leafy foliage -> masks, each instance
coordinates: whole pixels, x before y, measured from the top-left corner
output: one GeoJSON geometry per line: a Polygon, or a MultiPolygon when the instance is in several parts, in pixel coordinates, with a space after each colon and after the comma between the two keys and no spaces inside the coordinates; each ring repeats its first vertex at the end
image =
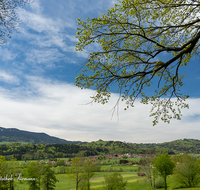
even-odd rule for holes
{"type": "Polygon", "coordinates": [[[90,190],[90,179],[94,174],[95,171],[99,170],[100,166],[99,167],[98,163],[94,163],[93,161],[89,159],[85,160],[84,159],[83,157],[75,157],[72,161],[72,165],[67,171],[70,176],[75,180],[76,184],[76,189],[78,190],[80,186],[82,188],[80,189],[90,190]]]}
{"type": "MultiPolygon", "coordinates": [[[[0,173],[2,178],[3,176],[3,178],[9,174],[7,174],[8,168],[8,164],[5,159],[5,157],[1,156],[0,157],[0,173]]],[[[7,189],[9,186],[8,181],[4,180],[0,180],[0,189],[7,189]]]]}
{"type": "Polygon", "coordinates": [[[26,4],[32,2],[31,0],[1,0],[0,3],[0,10],[1,14],[0,19],[0,44],[2,44],[6,43],[7,39],[6,41],[7,38],[11,38],[11,34],[13,30],[17,30],[19,25],[18,24],[20,21],[17,14],[17,9],[22,7],[26,4]]]}
{"type": "Polygon", "coordinates": [[[176,182],[187,187],[193,187],[200,183],[200,166],[197,162],[196,158],[188,155],[186,154],[185,153],[182,157],[182,159],[178,166],[175,169],[175,173],[174,171],[175,177],[176,182]]]}
{"type": "MultiPolygon", "coordinates": [[[[94,52],[89,53],[86,63],[76,80],[76,85],[81,88],[96,88],[96,93],[92,97],[92,101],[104,104],[108,102],[111,95],[110,92],[113,86],[117,86],[117,92],[120,94],[119,99],[125,101],[127,106],[125,108],[133,107],[137,97],[141,97],[141,103],[146,104],[151,103],[152,107],[151,114],[154,118],[153,125],[158,123],[159,118],[165,122],[169,123],[172,118],[180,119],[181,115],[181,109],[189,106],[184,102],[189,96],[181,94],[180,89],[183,85],[182,80],[184,76],[179,73],[180,67],[187,66],[193,56],[199,55],[199,44],[200,33],[199,26],[200,20],[198,16],[200,9],[199,1],[195,0],[169,0],[165,1],[139,0],[119,0],[119,4],[115,4],[113,8],[108,9],[106,14],[103,14],[99,17],[85,20],[78,19],[77,37],[79,41],[76,45],[76,51],[83,51],[88,45],[93,45],[94,52]],[[152,89],[149,89],[150,85],[152,89]]],[[[119,101],[117,102],[115,109],[119,101]]]]}
{"type": "Polygon", "coordinates": [[[80,185],[83,180],[85,176],[84,174],[83,163],[84,162],[83,158],[79,157],[75,157],[72,161],[72,165],[67,172],[75,181],[76,183],[76,190],[78,190],[80,185]]]}
{"type": "Polygon", "coordinates": [[[165,186],[165,190],[167,190],[167,176],[173,174],[173,170],[175,166],[174,162],[171,159],[168,155],[167,153],[163,154],[159,154],[159,156],[154,158],[153,160],[153,164],[155,168],[155,170],[159,172],[159,174],[164,180],[165,186]]]}
{"type": "Polygon", "coordinates": [[[53,190],[55,189],[55,185],[58,181],[56,177],[55,173],[51,168],[51,167],[47,165],[48,166],[43,166],[42,171],[42,178],[41,183],[43,187],[43,190],[53,190]]]}
{"type": "Polygon", "coordinates": [[[29,189],[32,190],[40,190],[40,182],[42,181],[40,181],[42,174],[42,167],[39,162],[30,162],[29,166],[28,164],[26,168],[26,173],[24,174],[28,177],[26,178],[31,178],[35,180],[31,180],[27,181],[29,184],[29,189]]]}
{"type": "MultiPolygon", "coordinates": [[[[112,154],[113,156],[117,154],[124,154],[128,153],[135,154],[156,154],[161,153],[159,154],[166,153],[170,154],[185,153],[191,153],[200,154],[200,140],[190,139],[185,139],[181,140],[177,140],[169,142],[161,143],[139,143],[141,144],[133,143],[125,143],[117,141],[106,141],[98,142],[100,141],[79,144],[75,145],[76,144],[49,144],[45,145],[41,144],[22,144],[18,143],[6,144],[0,144],[0,155],[4,155],[7,160],[9,160],[13,157],[17,158],[17,160],[36,160],[43,159],[47,158],[56,160],[57,158],[72,157],[77,156],[77,153],[82,151],[84,154],[84,156],[91,156],[105,154],[112,154]]],[[[97,160],[102,160],[106,157],[99,156],[97,160]]],[[[61,160],[56,164],[64,164],[61,160]]]]}
{"type": "Polygon", "coordinates": [[[90,190],[90,178],[94,176],[94,171],[95,173],[97,166],[98,168],[98,163],[94,163],[91,159],[88,159],[84,161],[83,168],[84,174],[84,178],[85,184],[84,182],[85,190],[90,190]]]}
{"type": "Polygon", "coordinates": [[[155,179],[158,176],[154,175],[156,174],[156,172],[153,168],[152,161],[153,158],[149,157],[145,158],[146,157],[142,158],[141,158],[139,162],[140,167],[139,168],[138,170],[141,172],[144,172],[146,180],[150,185],[152,190],[156,189],[155,188],[155,187],[158,188],[158,186],[156,186],[155,179]]]}
{"type": "Polygon", "coordinates": [[[36,161],[35,162],[31,162],[26,166],[25,175],[28,178],[34,179],[35,180],[30,180],[26,181],[29,183],[29,189],[32,190],[40,190],[42,185],[43,188],[42,189],[47,190],[54,190],[55,188],[55,183],[58,182],[57,177],[56,179],[55,173],[51,168],[49,165],[43,165],[43,164],[36,161]]]}
{"type": "Polygon", "coordinates": [[[127,181],[124,181],[123,178],[120,173],[115,172],[114,174],[113,172],[113,174],[109,176],[105,176],[104,179],[105,180],[104,183],[106,190],[125,190],[126,184],[127,186],[127,181]]]}

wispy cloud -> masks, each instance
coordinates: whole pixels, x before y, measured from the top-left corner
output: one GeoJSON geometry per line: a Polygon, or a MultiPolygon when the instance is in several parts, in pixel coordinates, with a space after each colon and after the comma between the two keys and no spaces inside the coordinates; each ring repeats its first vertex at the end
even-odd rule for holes
{"type": "Polygon", "coordinates": [[[16,58],[17,54],[10,51],[6,48],[2,49],[4,48],[0,47],[0,54],[1,60],[6,61],[12,60],[16,58]]]}
{"type": "Polygon", "coordinates": [[[74,67],[71,63],[83,63],[87,57],[89,52],[100,48],[96,43],[82,52],[75,52],[75,46],[77,39],[75,38],[76,32],[77,18],[85,19],[89,16],[91,18],[99,16],[115,3],[118,3],[114,0],[110,1],[72,0],[34,0],[34,2],[23,11],[20,9],[19,14],[22,21],[18,34],[13,33],[12,38],[7,45],[2,46],[0,50],[2,62],[0,76],[0,83],[3,84],[0,88],[0,126],[5,127],[14,127],[28,131],[45,132],[51,135],[61,137],[68,140],[76,140],[89,141],[101,139],[108,140],[117,140],[135,142],[160,142],[178,139],[179,138],[197,138],[200,131],[199,126],[199,114],[200,98],[189,99],[190,109],[183,111],[183,117],[182,121],[172,121],[170,125],[160,123],[157,127],[152,127],[152,118],[149,117],[150,106],[142,105],[137,100],[134,108],[123,111],[124,104],[120,102],[119,117],[119,121],[117,114],[112,118],[112,109],[116,102],[118,95],[112,93],[112,99],[108,104],[104,105],[97,104],[89,105],[84,105],[91,101],[89,97],[94,93],[92,90],[81,90],[75,87],[73,84],[69,84],[67,80],[74,81],[74,67]],[[62,82],[58,81],[62,77],[62,82]],[[69,77],[73,75],[73,79],[69,77]]]}
{"type": "Polygon", "coordinates": [[[56,49],[41,49],[39,50],[31,50],[31,52],[29,52],[25,55],[27,56],[26,61],[32,64],[36,64],[34,65],[41,64],[45,64],[45,67],[49,68],[53,68],[57,66],[53,63],[56,62],[58,62],[66,57],[62,54],[56,49]]]}
{"type": "Polygon", "coordinates": [[[2,81],[6,83],[10,83],[17,84],[19,83],[19,80],[17,76],[10,74],[4,71],[0,71],[0,81],[2,81]]]}
{"type": "MultiPolygon", "coordinates": [[[[113,94],[110,104],[104,105],[97,104],[89,105],[85,104],[91,101],[89,97],[94,93],[90,90],[81,90],[72,85],[55,81],[41,79],[43,78],[27,76],[27,89],[14,89],[9,92],[13,96],[8,96],[7,92],[0,91],[0,116],[0,126],[7,127],[14,127],[31,131],[43,132],[69,140],[74,140],[91,141],[100,139],[109,140],[117,140],[135,142],[160,142],[178,139],[181,138],[197,138],[200,131],[199,126],[199,122],[193,122],[184,118],[196,112],[196,106],[200,107],[200,99],[191,99],[190,102],[191,106],[190,111],[186,110],[184,114],[183,121],[172,121],[170,125],[161,123],[154,128],[151,124],[152,118],[148,118],[150,107],[136,102],[135,108],[130,109],[126,111],[119,111],[119,121],[116,114],[111,120],[112,115],[111,111],[116,102],[118,95],[113,94]],[[22,99],[15,99],[14,97],[20,97],[20,93],[25,94],[22,99]]],[[[121,102],[121,109],[124,106],[121,102]]]]}

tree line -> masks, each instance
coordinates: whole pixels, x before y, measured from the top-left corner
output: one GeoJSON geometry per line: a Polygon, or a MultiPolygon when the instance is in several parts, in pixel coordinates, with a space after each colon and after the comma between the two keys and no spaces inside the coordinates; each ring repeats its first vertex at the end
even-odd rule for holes
{"type": "Polygon", "coordinates": [[[27,164],[22,166],[21,163],[16,161],[16,159],[11,159],[10,161],[6,161],[5,157],[1,156],[0,157],[0,175],[1,173],[0,182],[0,189],[3,190],[14,190],[16,186],[16,181],[18,181],[22,183],[24,183],[24,182],[29,184],[29,189],[32,190],[54,190],[56,182],[58,182],[54,170],[53,170],[51,165],[48,165],[42,162],[38,162],[36,161],[27,163],[27,164]]]}
{"type": "Polygon", "coordinates": [[[191,156],[187,154],[186,153],[170,157],[167,153],[163,153],[165,154],[160,154],[156,157],[141,158],[140,163],[139,172],[143,172],[144,176],[151,187],[152,190],[163,187],[167,190],[167,178],[170,174],[176,182],[176,183],[183,187],[194,187],[200,183],[200,160],[193,156],[191,156]]]}
{"type": "Polygon", "coordinates": [[[17,160],[34,160],[47,159],[45,158],[51,159],[56,158],[75,157],[78,152],[83,151],[85,152],[85,155],[96,155],[97,153],[98,152],[94,149],[78,145],[70,144],[46,144],[48,145],[40,144],[27,144],[14,143],[10,144],[4,144],[0,145],[0,155],[3,155],[8,160],[13,157],[17,158],[17,160]]]}
{"type": "Polygon", "coordinates": [[[100,139],[100,140],[93,142],[88,143],[80,144],[81,146],[85,146],[89,148],[92,148],[96,150],[100,153],[103,152],[113,154],[117,153],[118,154],[132,153],[133,154],[156,154],[160,153],[161,154],[166,153],[170,154],[187,153],[193,153],[197,154],[200,153],[200,140],[192,139],[181,139],[169,142],[159,143],[125,143],[118,141],[104,141],[100,139]]]}
{"type": "MultiPolygon", "coordinates": [[[[55,166],[64,166],[64,173],[67,173],[75,183],[76,190],[90,190],[90,179],[94,176],[95,172],[101,172],[101,166],[103,163],[99,162],[95,162],[91,159],[87,157],[84,157],[84,152],[80,152],[76,157],[72,159],[71,164],[65,164],[63,160],[59,160],[53,164],[47,163],[41,161],[37,161],[23,162],[23,165],[21,162],[17,162],[16,159],[11,159],[10,161],[6,161],[5,157],[0,156],[0,171],[1,175],[0,180],[0,189],[5,190],[14,190],[16,186],[16,181],[19,181],[23,183],[27,183],[29,185],[29,189],[34,190],[55,190],[55,185],[58,181],[55,174],[55,166]]],[[[159,156],[142,157],[139,161],[138,175],[143,177],[148,184],[150,185],[152,190],[163,187],[167,189],[168,176],[171,176],[176,182],[178,184],[183,187],[193,187],[197,186],[200,182],[200,159],[197,159],[197,157],[186,154],[187,153],[176,155],[170,156],[166,153],[162,154],[157,155],[159,156]]],[[[114,171],[109,174],[105,175],[103,183],[105,189],[110,190],[110,189],[114,190],[120,188],[122,190],[126,189],[127,181],[124,180],[120,172],[114,171]]]]}
{"type": "MultiPolygon", "coordinates": [[[[95,173],[93,172],[98,172],[102,171],[100,169],[101,166],[100,163],[96,162],[94,162],[90,159],[85,159],[85,158],[81,156],[77,156],[72,160],[72,164],[67,170],[68,175],[75,181],[75,186],[76,190],[90,190],[90,180],[94,175],[95,173]]],[[[125,190],[125,186],[127,185],[127,181],[124,181],[123,177],[122,176],[119,172],[115,172],[111,174],[104,176],[104,182],[103,180],[104,188],[107,190],[114,190],[116,189],[125,190]]]]}
{"type": "MultiPolygon", "coordinates": [[[[146,182],[150,185],[152,190],[165,187],[163,189],[167,190],[168,186],[168,177],[170,176],[179,186],[184,187],[193,187],[197,186],[200,182],[200,159],[197,159],[197,157],[186,154],[187,153],[177,155],[169,156],[168,153],[164,153],[157,156],[142,157],[139,161],[138,176],[143,176],[146,182]]],[[[90,159],[77,156],[72,161],[72,165],[68,167],[67,172],[75,182],[76,190],[80,189],[83,190],[90,190],[90,178],[92,178],[95,172],[100,172],[101,162],[94,162],[90,159]]],[[[125,190],[127,183],[119,172],[114,172],[109,175],[104,176],[104,180],[103,182],[105,190],[125,190]]]]}
{"type": "Polygon", "coordinates": [[[161,143],[135,144],[137,143],[125,143],[117,141],[104,141],[100,140],[95,142],[74,144],[26,144],[15,143],[7,144],[0,144],[0,155],[4,156],[8,160],[13,157],[17,158],[17,160],[37,160],[49,158],[48,159],[71,157],[76,157],[79,151],[83,151],[85,156],[91,156],[103,154],[112,154],[114,155],[130,153],[133,154],[156,154],[161,153],[159,154],[167,153],[171,155],[179,153],[200,153],[200,141],[192,139],[184,139],[182,140],[178,140],[169,142],[161,143]]]}

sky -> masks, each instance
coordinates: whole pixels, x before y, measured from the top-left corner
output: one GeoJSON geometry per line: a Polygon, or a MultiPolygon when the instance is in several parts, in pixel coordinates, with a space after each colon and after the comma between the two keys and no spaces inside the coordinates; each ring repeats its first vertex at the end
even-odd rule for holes
{"type": "Polygon", "coordinates": [[[184,138],[199,139],[200,129],[200,87],[199,89],[200,75],[199,58],[194,59],[181,72],[186,72],[185,83],[182,92],[191,96],[188,100],[190,108],[182,111],[183,116],[181,121],[173,120],[168,125],[161,122],[153,128],[152,123],[153,118],[149,117],[151,106],[140,104],[138,99],[135,103],[135,107],[124,111],[123,103],[120,103],[118,114],[116,111],[112,116],[112,110],[116,103],[118,95],[113,93],[110,102],[104,105],[94,103],[88,104],[91,100],[90,97],[94,94],[94,90],[81,90],[75,86],[75,78],[79,73],[79,67],[85,60],[88,54],[92,49],[87,49],[83,52],[75,52],[75,45],[77,41],[75,37],[77,30],[77,17],[83,19],[97,17],[114,5],[115,1],[99,0],[101,1],[87,0],[34,0],[34,2],[19,10],[18,15],[21,21],[20,26],[18,31],[11,34],[12,38],[8,39],[7,43],[0,46],[0,57],[1,61],[0,68],[0,126],[7,128],[16,128],[23,130],[34,132],[43,132],[53,136],[71,141],[96,141],[100,139],[105,140],[125,141],[135,143],[158,143],[171,141],[184,138]]]}

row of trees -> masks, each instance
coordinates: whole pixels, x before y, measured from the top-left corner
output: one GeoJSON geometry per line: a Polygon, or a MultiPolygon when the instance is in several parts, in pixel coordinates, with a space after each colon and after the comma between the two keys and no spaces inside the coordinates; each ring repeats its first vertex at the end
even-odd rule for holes
{"type": "Polygon", "coordinates": [[[89,147],[81,146],[82,145],[66,144],[46,144],[48,145],[40,144],[23,144],[23,145],[19,143],[14,143],[10,144],[4,144],[0,145],[0,155],[1,155],[5,156],[7,160],[10,160],[10,158],[14,157],[18,160],[36,160],[48,158],[54,158],[75,157],[79,151],[84,151],[86,156],[92,155],[96,155],[97,151],[96,150],[89,147]]]}
{"type": "Polygon", "coordinates": [[[68,168],[67,173],[75,180],[76,184],[76,190],[78,190],[80,188],[86,190],[86,189],[89,190],[90,188],[90,179],[94,174],[95,171],[99,171],[100,169],[100,165],[98,163],[94,163],[93,161],[89,159],[85,160],[84,159],[83,157],[75,157],[72,161],[72,166],[68,168]]]}
{"type": "MultiPolygon", "coordinates": [[[[193,187],[200,183],[200,160],[195,157],[184,154],[176,156],[170,156],[166,153],[164,154],[160,154],[156,157],[148,158],[150,157],[141,158],[139,162],[140,166],[139,171],[145,173],[145,178],[150,185],[153,190],[159,187],[159,182],[163,182],[165,189],[167,189],[167,178],[170,174],[174,178],[176,182],[182,186],[189,187],[193,187]]],[[[29,190],[53,190],[57,181],[54,169],[52,171],[52,166],[45,164],[41,162],[31,162],[25,165],[22,171],[22,165],[18,162],[16,160],[6,161],[2,155],[0,158],[0,170],[1,176],[0,185],[0,189],[9,190],[13,190],[15,186],[15,181],[17,180],[22,182],[26,181],[29,185],[29,190]]],[[[75,157],[72,161],[72,165],[67,167],[66,171],[76,183],[76,190],[80,189],[83,190],[90,190],[90,180],[94,173],[100,171],[100,165],[98,162],[94,162],[90,159],[86,159],[82,156],[83,157],[75,157]]],[[[127,181],[124,181],[120,173],[115,172],[108,176],[104,176],[104,184],[107,190],[113,190],[119,187],[123,190],[127,184],[127,181]]]]}
{"type": "Polygon", "coordinates": [[[38,162],[30,162],[30,163],[26,165],[24,169],[21,167],[19,162],[16,162],[16,158],[10,161],[6,161],[5,157],[1,156],[0,157],[0,172],[1,176],[0,185],[0,189],[5,190],[14,190],[15,185],[15,181],[26,182],[29,184],[29,189],[32,190],[54,190],[55,188],[55,183],[58,182],[58,181],[55,174],[53,169],[52,171],[52,166],[43,164],[38,162]]]}
{"type": "MultiPolygon", "coordinates": [[[[68,173],[71,177],[76,183],[76,190],[80,189],[83,190],[90,190],[90,178],[93,177],[94,173],[100,171],[100,166],[99,164],[94,162],[90,159],[86,159],[86,160],[82,157],[75,157],[72,162],[72,164],[67,170],[68,173]]],[[[127,181],[124,181],[123,178],[120,173],[116,172],[114,172],[114,173],[108,176],[104,176],[104,185],[107,190],[113,190],[117,189],[124,190],[126,185],[127,185],[127,181]]]]}
{"type": "Polygon", "coordinates": [[[29,189],[32,190],[40,190],[42,186],[42,189],[44,190],[53,190],[55,189],[55,185],[58,181],[56,178],[56,176],[54,170],[52,170],[52,166],[48,165],[42,165],[41,163],[37,162],[30,162],[30,164],[26,167],[25,176],[30,179],[35,179],[33,180],[27,181],[29,184],[29,189]]]}
{"type": "MultiPolygon", "coordinates": [[[[167,153],[163,154],[159,154],[158,157],[147,157],[141,158],[139,164],[140,164],[139,171],[140,172],[145,175],[146,180],[150,185],[152,190],[164,186],[165,190],[167,190],[167,176],[172,175],[177,184],[181,186],[188,187],[194,187],[200,183],[200,160],[195,157],[191,156],[187,154],[183,154],[170,157],[167,153]]],[[[93,177],[95,171],[100,171],[100,167],[101,166],[89,159],[86,160],[82,157],[75,157],[72,162],[72,166],[68,167],[68,174],[75,180],[76,184],[76,190],[80,189],[83,190],[90,190],[90,178],[93,177]]],[[[113,190],[119,188],[123,190],[127,184],[127,181],[124,181],[120,173],[116,172],[108,176],[104,176],[104,184],[107,190],[113,190]]]]}
{"type": "Polygon", "coordinates": [[[100,140],[98,141],[81,144],[80,145],[80,146],[84,146],[94,150],[99,154],[103,152],[106,153],[115,154],[119,153],[124,154],[130,152],[128,153],[137,154],[156,154],[160,153],[161,154],[166,153],[171,154],[175,154],[184,152],[189,153],[196,153],[194,154],[200,153],[200,140],[194,139],[180,139],[175,141],[160,143],[125,143],[118,141],[104,141],[100,140]]]}
{"type": "Polygon", "coordinates": [[[112,154],[114,155],[127,153],[138,154],[153,154],[164,153],[173,154],[182,152],[193,153],[200,153],[200,141],[192,139],[185,139],[183,140],[178,140],[169,142],[154,144],[156,143],[147,144],[125,143],[118,141],[99,141],[87,143],[79,144],[46,144],[48,145],[40,144],[25,144],[23,145],[19,143],[5,144],[0,145],[0,155],[4,155],[8,161],[13,157],[17,158],[17,160],[36,160],[48,158],[54,158],[75,157],[79,151],[84,151],[84,156],[91,156],[103,154],[112,154]]]}
{"type": "Polygon", "coordinates": [[[152,189],[153,190],[157,187],[157,181],[159,181],[160,176],[164,183],[165,190],[167,189],[167,176],[172,175],[176,182],[182,186],[189,187],[193,187],[200,183],[200,160],[195,157],[185,154],[170,157],[166,152],[165,154],[161,154],[160,153],[158,157],[150,158],[142,158],[140,161],[140,166],[139,171],[141,171],[145,173],[146,179],[147,181],[150,185],[152,189]]]}

